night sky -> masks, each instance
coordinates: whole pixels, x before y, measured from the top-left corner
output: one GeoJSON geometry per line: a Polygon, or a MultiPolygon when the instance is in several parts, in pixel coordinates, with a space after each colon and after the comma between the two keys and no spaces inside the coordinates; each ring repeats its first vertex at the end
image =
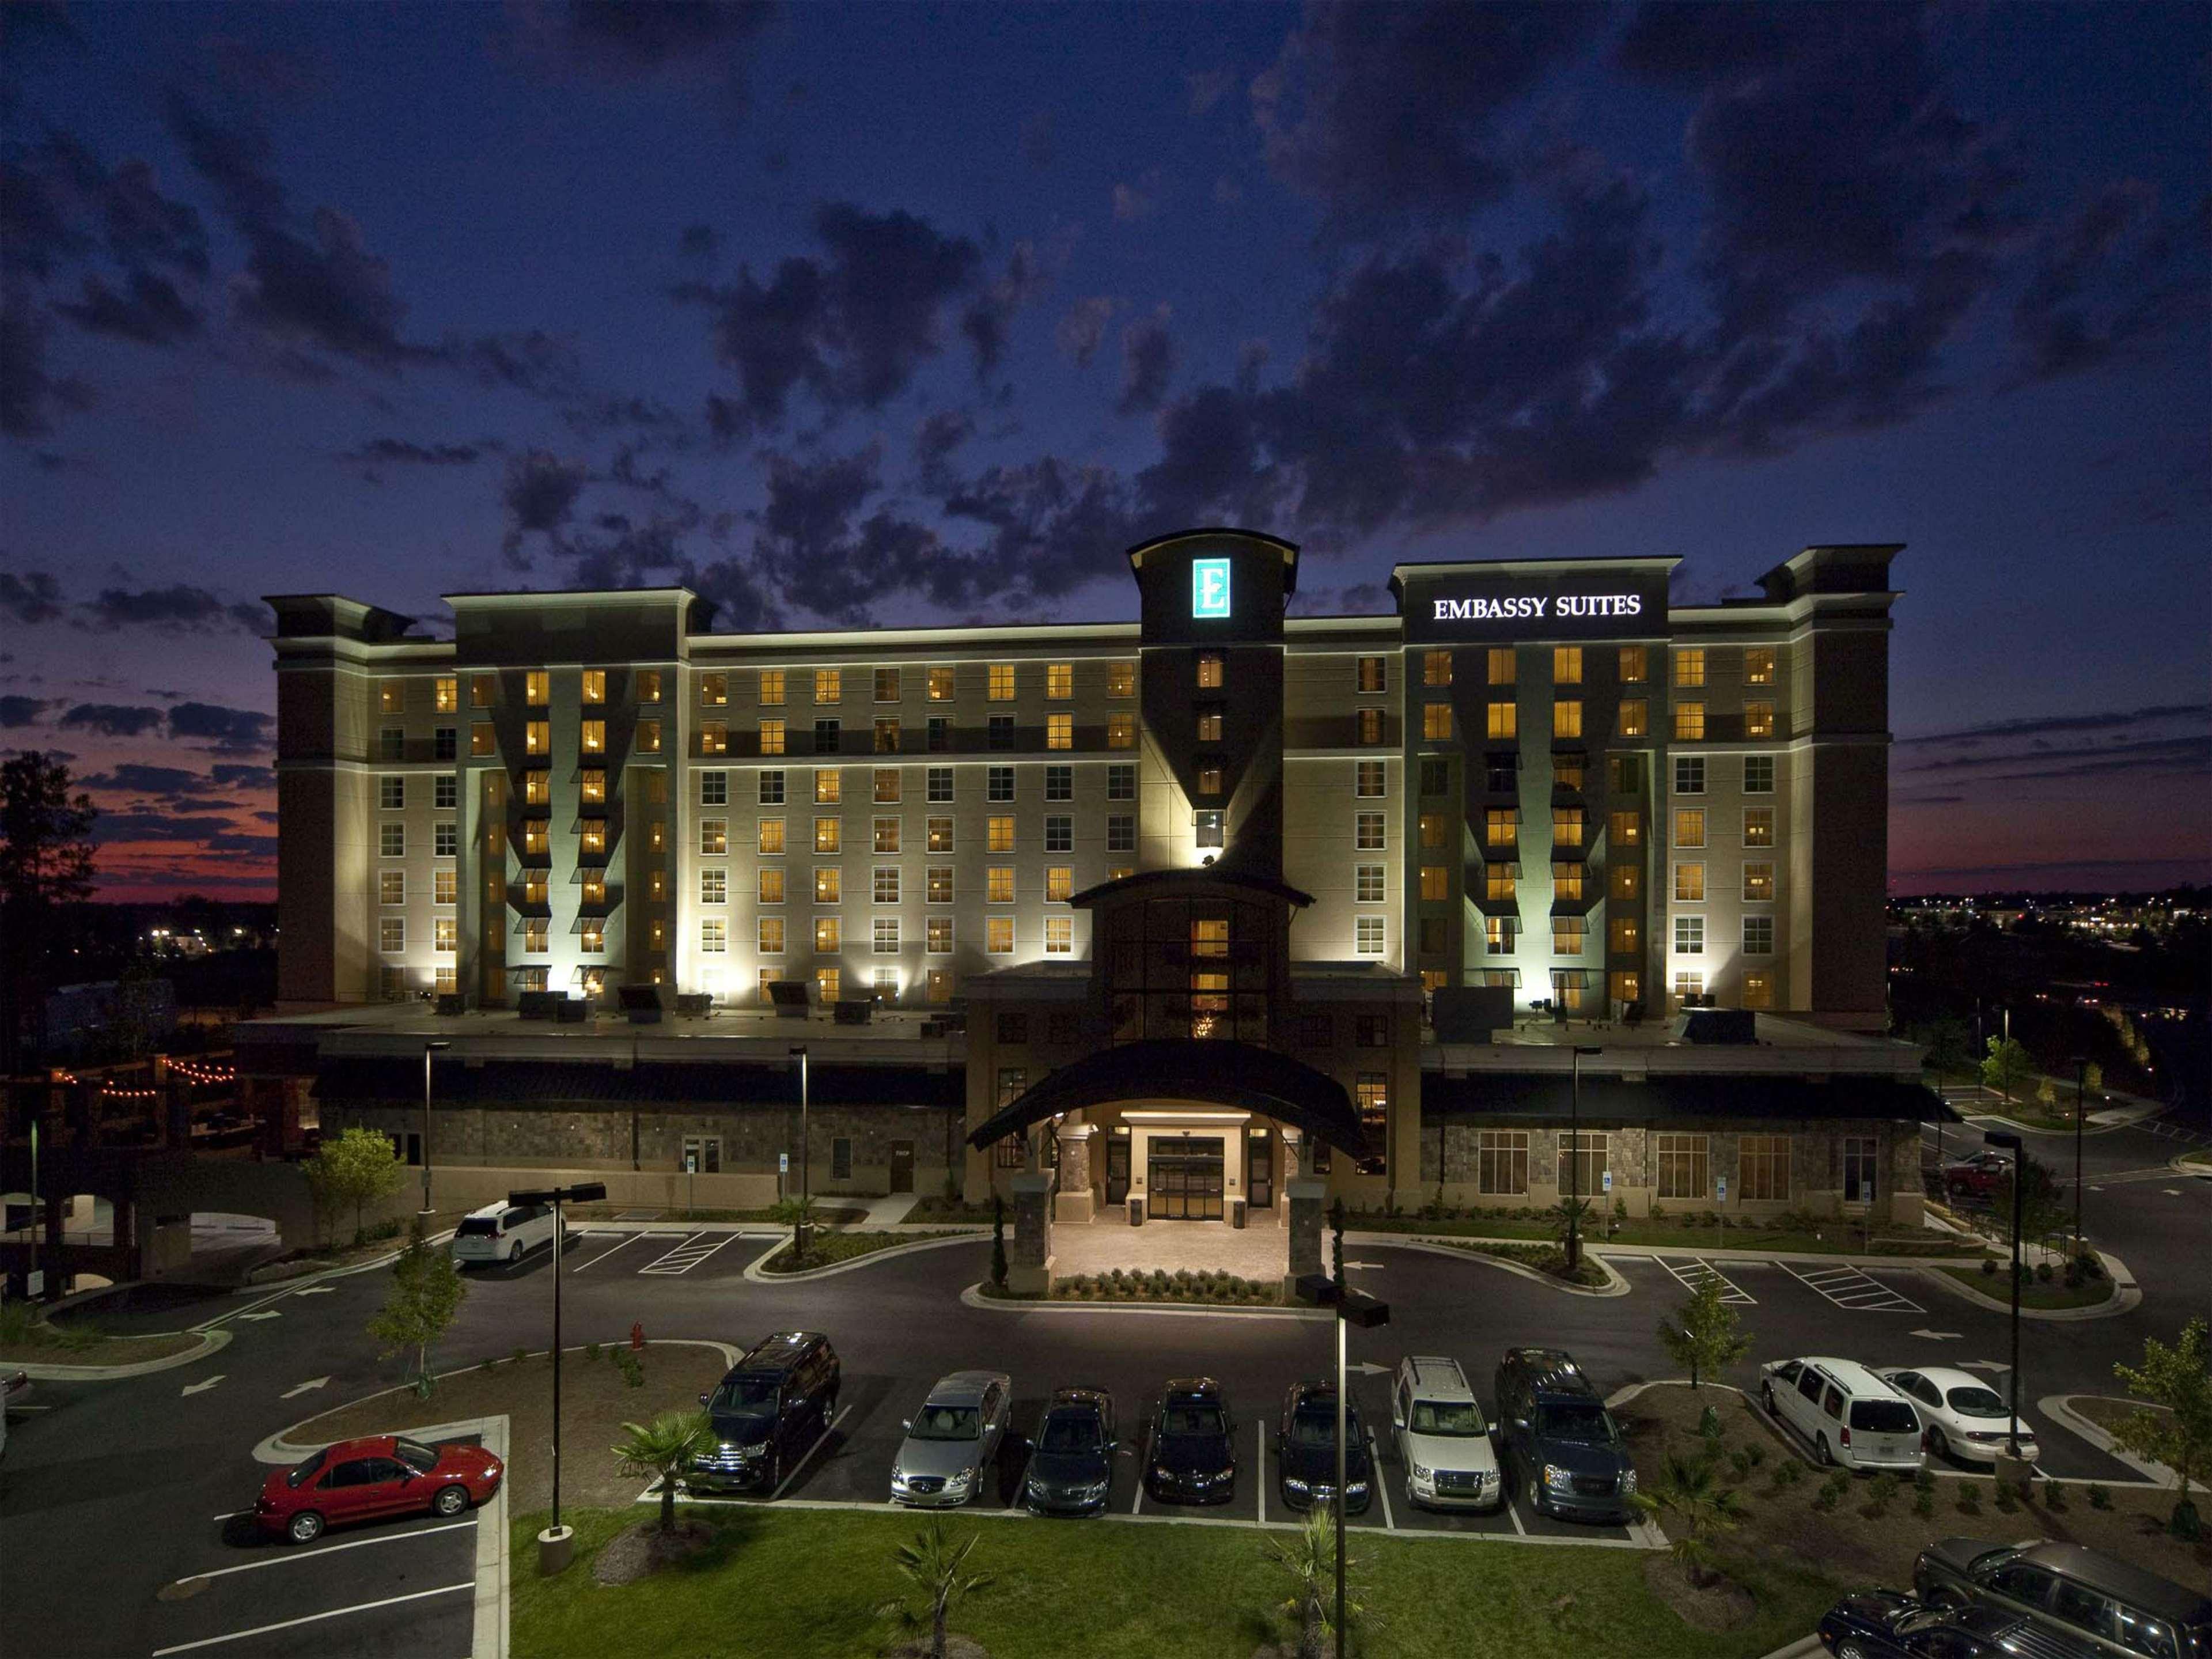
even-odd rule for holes
{"type": "Polygon", "coordinates": [[[274,878],[273,686],[259,594],[333,589],[445,624],[444,592],[684,581],[718,601],[722,629],[1133,617],[1124,548],[1166,528],[1238,522],[1302,542],[1304,611],[1388,610],[1387,570],[1401,558],[1684,555],[1677,602],[1725,595],[1811,542],[1904,541],[1893,657],[1893,889],[2154,885],[2212,875],[2212,338],[2208,338],[2212,9],[2200,4],[1676,7],[252,5],[4,5],[0,66],[0,745],[62,750],[100,802],[107,896],[270,896],[274,878]]]}

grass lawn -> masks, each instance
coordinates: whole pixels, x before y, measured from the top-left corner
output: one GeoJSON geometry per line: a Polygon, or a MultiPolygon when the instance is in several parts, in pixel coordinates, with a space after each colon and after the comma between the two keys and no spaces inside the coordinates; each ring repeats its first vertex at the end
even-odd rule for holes
{"type": "Polygon", "coordinates": [[[909,1231],[817,1232],[811,1237],[805,1261],[799,1260],[788,1247],[779,1247],[761,1263],[761,1271],[769,1274],[798,1273],[852,1260],[888,1249],[913,1243],[923,1237],[969,1236],[966,1229],[945,1228],[929,1234],[909,1231]]]}
{"type": "MultiPolygon", "coordinates": [[[[1680,1219],[1630,1219],[1608,1229],[1602,1215],[1583,1231],[1586,1244],[1609,1243],[1696,1250],[1736,1248],[1767,1252],[1861,1253],[1866,1243],[1861,1229],[1840,1218],[1812,1224],[1801,1217],[1784,1227],[1745,1224],[1732,1218],[1728,1225],[1691,1225],[1680,1219]]],[[[1556,1235],[1549,1220],[1507,1212],[1448,1212],[1439,1218],[1416,1213],[1352,1212],[1346,1217],[1346,1230],[1552,1242],[1556,1235]]],[[[1958,1255],[1973,1248],[1969,1242],[1946,1238],[1924,1231],[1875,1232],[1871,1254],[1898,1255],[1958,1255]]]]}
{"type": "Polygon", "coordinates": [[[100,1366],[119,1366],[167,1358],[198,1346],[203,1339],[198,1334],[181,1332],[125,1338],[100,1336],[82,1323],[71,1328],[70,1340],[51,1334],[52,1328],[42,1324],[33,1327],[34,1340],[0,1343],[0,1364],[100,1366]]]}
{"type": "MultiPolygon", "coordinates": [[[[775,1655],[778,1659],[857,1659],[878,1653],[899,1632],[880,1610],[908,1589],[893,1568],[893,1551],[922,1526],[921,1518],[877,1512],[723,1508],[688,1510],[722,1529],[714,1545],[696,1559],[632,1586],[601,1587],[588,1571],[592,1553],[622,1528],[653,1513],[638,1505],[619,1511],[563,1509],[577,1532],[577,1562],[559,1579],[540,1579],[529,1568],[544,1513],[514,1519],[513,1649],[519,1659],[597,1659],[611,1653],[775,1655]]],[[[1259,1644],[1291,1634],[1277,1607],[1290,1588],[1255,1530],[1103,1521],[1062,1522],[954,1516],[948,1523],[955,1538],[980,1534],[969,1565],[997,1575],[992,1587],[955,1607],[951,1623],[1000,1659],[1247,1659],[1259,1644]]],[[[1365,1562],[1371,1635],[1350,1650],[1402,1659],[1573,1659],[1620,1651],[1630,1632],[1638,1659],[1741,1659],[1802,1637],[1832,1599],[1832,1587],[1801,1565],[1778,1565],[1752,1579],[1761,1604],[1752,1622],[1720,1634],[1692,1629],[1646,1586],[1644,1551],[1396,1539],[1361,1532],[1353,1559],[1365,1562]]]]}
{"type": "MultiPolygon", "coordinates": [[[[2048,1284],[2033,1276],[2022,1281],[2021,1304],[2023,1309],[2071,1309],[2099,1305],[2112,1297],[2115,1285],[2108,1275],[2087,1280],[2070,1289],[2057,1273],[2048,1284]]],[[[2009,1304],[2010,1293],[2002,1268],[1992,1275],[1972,1269],[1940,1266],[1936,1270],[1990,1298],[2009,1304]]]]}
{"type": "Polygon", "coordinates": [[[2069,1402],[2072,1410],[2108,1432],[2112,1432],[2140,1410],[2171,1417],[2168,1408],[2120,1397],[2103,1396],[2074,1396],[2069,1402]]]}
{"type": "Polygon", "coordinates": [[[1481,1243],[1455,1239],[1444,1241],[1453,1248],[1527,1267],[1564,1281],[1590,1287],[1601,1287],[1611,1283],[1606,1273],[1585,1255],[1573,1274],[1568,1273],[1564,1247],[1551,1243],[1481,1243]]]}
{"type": "MultiPolygon", "coordinates": [[[[994,1213],[990,1204],[974,1205],[939,1196],[922,1196],[908,1212],[906,1219],[909,1223],[946,1222],[990,1223],[994,1213]]],[[[1011,1208],[1004,1212],[1010,1224],[1012,1217],[1011,1208]]]]}
{"type": "MultiPolygon", "coordinates": [[[[651,1206],[595,1204],[568,1207],[567,1213],[571,1221],[611,1221],[620,1216],[649,1212],[655,1221],[699,1223],[777,1223],[789,1225],[790,1216],[775,1208],[734,1208],[657,1209],[651,1206]]],[[[817,1225],[836,1225],[860,1220],[866,1215],[866,1208],[817,1201],[813,1216],[817,1225]]]]}

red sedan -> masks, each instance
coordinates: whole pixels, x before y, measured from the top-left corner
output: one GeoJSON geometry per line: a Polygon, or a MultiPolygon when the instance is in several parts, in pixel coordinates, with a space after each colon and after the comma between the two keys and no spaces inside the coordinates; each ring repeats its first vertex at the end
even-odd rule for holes
{"type": "Polygon", "coordinates": [[[1942,1174],[1947,1192],[1953,1196],[1989,1200],[2010,1171],[2010,1161],[1996,1152],[1982,1151],[1944,1164],[1942,1174]]]}
{"type": "Polygon", "coordinates": [[[504,1473],[501,1459],[477,1447],[461,1444],[428,1445],[403,1437],[379,1436],[332,1443],[295,1467],[271,1471],[254,1509],[258,1523],[266,1532],[283,1534],[295,1543],[309,1543],[330,1526],[392,1516],[428,1512],[448,1517],[492,1497],[504,1473]]]}

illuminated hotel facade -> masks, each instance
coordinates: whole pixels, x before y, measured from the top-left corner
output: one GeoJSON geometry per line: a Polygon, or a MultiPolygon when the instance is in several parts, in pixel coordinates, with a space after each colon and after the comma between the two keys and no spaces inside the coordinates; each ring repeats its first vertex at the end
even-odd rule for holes
{"type": "MultiPolygon", "coordinates": [[[[279,705],[281,997],[364,1052],[404,1053],[428,998],[459,1039],[563,995],[596,1032],[657,985],[675,1017],[630,1038],[708,1033],[728,1055],[778,1041],[770,987],[805,998],[860,1065],[927,1060],[971,1145],[922,1151],[924,1171],[975,1192],[1030,1160],[1040,1122],[1139,1138],[1079,1166],[1101,1204],[1149,1191],[1142,1105],[1111,1106],[1145,1079],[1074,1077],[1127,1044],[1206,1044],[1284,1057],[1340,1085],[1366,1138],[1330,1176],[1373,1196],[1483,1185],[1481,1112],[1466,1078],[1549,1066],[1576,1042],[1652,1057],[1609,1070],[1617,1083],[1688,1068],[1669,1024],[1685,1009],[1748,1010],[1762,1035],[1727,1067],[1808,1082],[1838,1073],[1917,1077],[1882,1030],[1890,545],[1810,548],[1768,573],[1749,600],[1670,607],[1671,557],[1407,563],[1393,572],[1395,615],[1290,618],[1298,549],[1257,532],[1203,529],[1131,549],[1138,619],[1097,624],[723,635],[689,590],[452,595],[453,640],[414,637],[403,617],[337,595],[274,596],[279,705]]],[[[1326,1102],[1267,1112],[1247,1100],[1271,1198],[1303,1139],[1306,1170],[1327,1164],[1326,1102]]],[[[1237,1140],[1201,1214],[1263,1190],[1237,1140]]],[[[531,1042],[574,1046],[586,1031],[531,1024],[531,1042]]],[[[1648,1148],[1623,1194],[1662,1188],[1648,1148]]],[[[1846,1187],[1836,1155],[1798,1189],[1846,1187]]],[[[847,1157],[855,1191],[893,1166],[847,1157]]],[[[1887,1173],[1904,1158],[1886,1129],[1876,1158],[1887,1173]]],[[[1557,1168],[1537,1146],[1534,1193],[1557,1168]]],[[[1889,1103],[1891,1130],[1920,1108],[1889,1103]]]]}

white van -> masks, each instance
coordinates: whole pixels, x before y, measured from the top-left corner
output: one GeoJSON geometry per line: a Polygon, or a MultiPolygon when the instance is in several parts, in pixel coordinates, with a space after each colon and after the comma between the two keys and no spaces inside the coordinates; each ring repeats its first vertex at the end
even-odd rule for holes
{"type": "Polygon", "coordinates": [[[1911,1403],[1868,1368],[1850,1360],[1823,1357],[1780,1361],[1765,1366],[1760,1395],[1769,1412],[1812,1445],[1820,1465],[1915,1474],[1923,1467],[1923,1426],[1911,1403]]]}
{"type": "Polygon", "coordinates": [[[513,1206],[502,1200],[489,1204],[471,1213],[459,1223],[453,1239],[453,1252],[456,1262],[517,1262],[529,1251],[553,1242],[556,1223],[551,1205],[513,1206]]]}

